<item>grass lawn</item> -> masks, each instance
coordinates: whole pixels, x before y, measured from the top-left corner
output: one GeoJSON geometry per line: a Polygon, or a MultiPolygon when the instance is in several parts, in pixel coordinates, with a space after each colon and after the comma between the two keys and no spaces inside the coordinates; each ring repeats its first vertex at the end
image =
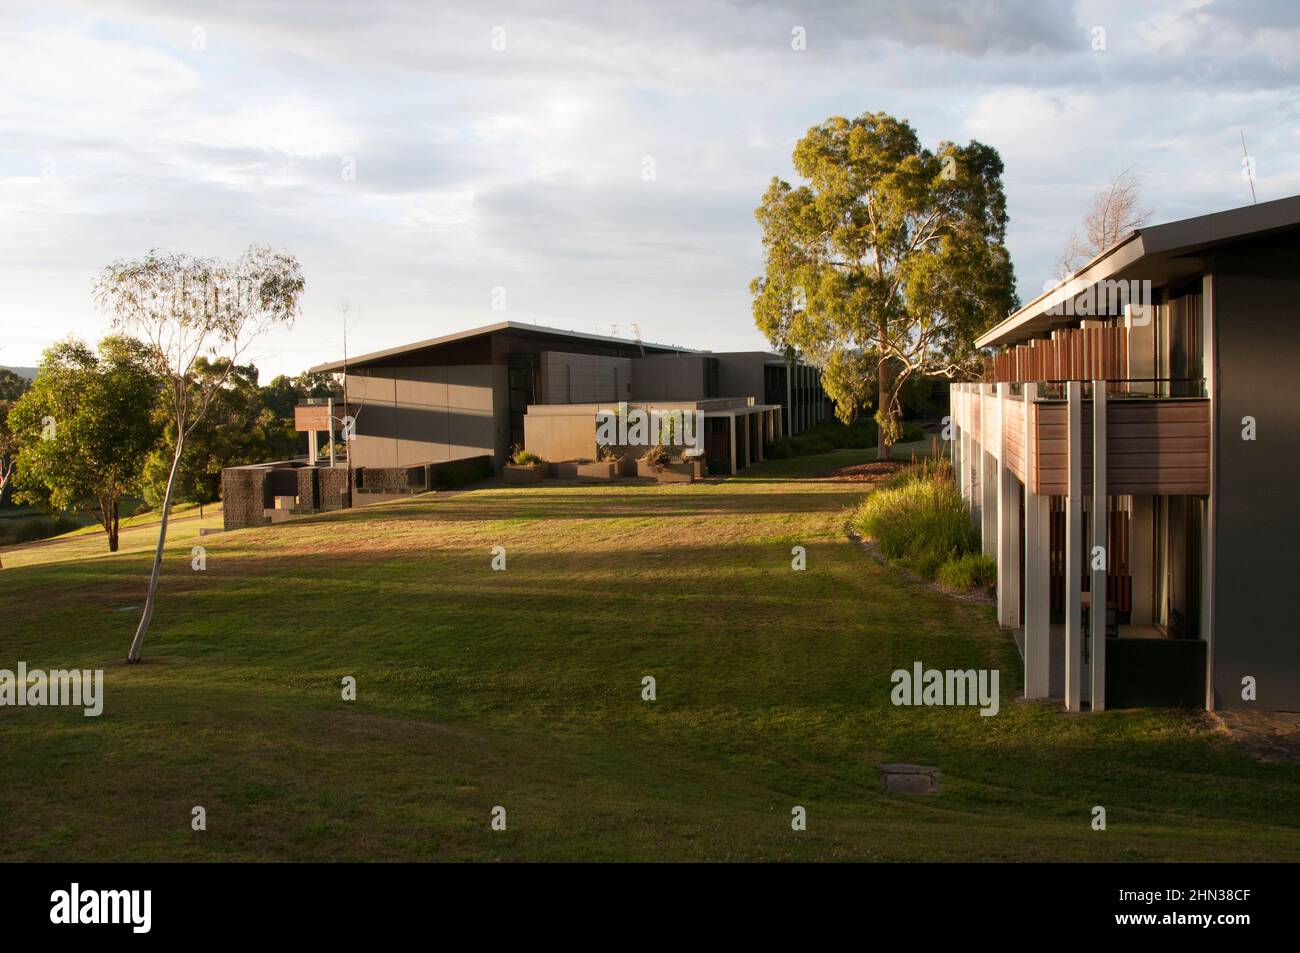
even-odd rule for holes
{"type": "Polygon", "coordinates": [[[987,608],[958,603],[880,568],[845,537],[844,520],[867,486],[820,476],[871,454],[845,452],[764,464],[731,481],[704,484],[504,487],[430,496],[205,539],[207,572],[191,571],[188,539],[170,548],[158,611],[141,666],[123,666],[148,570],[147,550],[28,565],[0,569],[0,668],[105,668],[105,713],[97,719],[59,708],[0,708],[0,860],[480,859],[1300,860],[1300,766],[1256,764],[1195,713],[1120,710],[1081,716],[1016,699],[1021,680],[1018,654],[987,608]],[[892,707],[890,672],[919,660],[929,668],[1000,668],[1003,707],[992,719],[969,709],[892,707]],[[943,794],[925,799],[885,793],[875,775],[879,761],[915,761],[941,767],[943,794]],[[791,806],[807,807],[808,830],[791,831],[791,806]],[[341,701],[339,680],[357,678],[358,701],[341,701]],[[808,570],[791,572],[791,548],[806,546],[808,570]],[[657,702],[641,701],[642,676],[657,678],[657,702]],[[1093,805],[1107,808],[1108,830],[1090,830],[1093,805]],[[208,830],[191,831],[192,806],[207,808],[208,830]],[[493,806],[507,808],[507,831],[489,829],[493,806]],[[506,546],[508,570],[491,571],[491,549],[506,546]]]}

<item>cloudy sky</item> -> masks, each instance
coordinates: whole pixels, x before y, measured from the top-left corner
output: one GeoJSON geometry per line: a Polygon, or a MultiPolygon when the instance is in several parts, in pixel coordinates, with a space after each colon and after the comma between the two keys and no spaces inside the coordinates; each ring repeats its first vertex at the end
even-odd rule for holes
{"type": "Polygon", "coordinates": [[[264,379],[340,356],[340,299],[352,302],[354,354],[506,318],[627,336],[635,323],[646,340],[720,349],[762,347],[750,313],[748,281],[762,269],[754,207],[772,174],[790,178],[793,141],[827,116],[884,110],[913,122],[924,142],[982,140],[1001,151],[1010,211],[1009,241],[1022,298],[1040,291],[1091,193],[1125,167],[1138,174],[1156,222],[1247,204],[1240,129],[1255,160],[1260,201],[1300,193],[1300,3],[1289,0],[851,2],[766,0],[560,3],[318,3],[233,0],[205,5],[166,0],[0,2],[0,365],[35,365],[47,343],[69,333],[96,340],[110,324],[89,299],[93,277],[105,263],[156,249],[232,257],[257,240],[297,254],[308,280],[302,320],[255,348],[264,379]],[[505,311],[492,310],[495,288],[504,288],[505,311]],[[796,27],[806,36],[806,50],[792,49],[796,27]]]}

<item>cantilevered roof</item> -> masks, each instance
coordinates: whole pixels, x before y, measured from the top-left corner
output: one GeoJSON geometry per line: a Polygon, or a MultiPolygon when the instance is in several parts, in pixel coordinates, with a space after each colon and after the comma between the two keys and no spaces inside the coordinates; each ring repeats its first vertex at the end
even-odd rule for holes
{"type": "Polygon", "coordinates": [[[1092,285],[1105,280],[1150,280],[1160,283],[1200,271],[1200,262],[1194,256],[1221,245],[1300,227],[1300,195],[1287,198],[1139,229],[1127,236],[979,337],[975,344],[981,348],[1019,342],[1062,325],[1077,322],[1078,318],[1061,312],[1061,305],[1092,285]]]}
{"type": "MultiPolygon", "coordinates": [[[[578,332],[513,321],[503,321],[488,325],[392,348],[372,352],[349,358],[346,363],[349,369],[452,343],[505,331],[538,338],[583,341],[621,346],[626,348],[639,347],[649,353],[702,353],[688,348],[637,341],[631,339],[578,332]]],[[[311,373],[329,373],[343,370],[345,361],[339,360],[318,365],[309,369],[311,373]]]]}

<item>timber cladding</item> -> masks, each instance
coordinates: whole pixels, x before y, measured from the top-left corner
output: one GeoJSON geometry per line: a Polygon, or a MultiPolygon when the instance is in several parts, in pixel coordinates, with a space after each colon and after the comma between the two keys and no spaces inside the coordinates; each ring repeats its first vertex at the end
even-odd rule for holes
{"type": "MultiPolygon", "coordinates": [[[[1107,402],[1107,490],[1109,495],[1204,495],[1210,492],[1210,401],[1202,399],[1171,400],[1114,400],[1107,402]]],[[[1035,492],[1042,495],[1064,495],[1067,490],[1067,406],[1065,402],[1036,403],[1035,408],[1037,448],[1034,472],[1035,492]]],[[[1085,495],[1091,494],[1092,413],[1089,403],[1083,404],[1083,460],[1085,495]]]]}
{"type": "Polygon", "coordinates": [[[1003,443],[1006,467],[1023,483],[1025,479],[1024,446],[1024,402],[1019,399],[1008,399],[1005,411],[1005,430],[1003,443]]]}

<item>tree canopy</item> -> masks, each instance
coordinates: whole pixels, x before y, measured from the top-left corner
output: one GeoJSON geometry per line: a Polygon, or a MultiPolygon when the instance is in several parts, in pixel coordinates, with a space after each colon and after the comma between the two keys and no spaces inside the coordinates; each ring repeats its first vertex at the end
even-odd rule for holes
{"type": "Polygon", "coordinates": [[[151,370],[146,349],[133,339],[113,335],[100,342],[98,353],[74,338],[52,345],[44,354],[36,380],[9,413],[8,422],[17,439],[15,499],[55,510],[86,509],[106,531],[109,551],[118,550],[119,501],[138,490],[144,460],[158,439],[160,429],[154,412],[160,383],[151,370]]]}
{"type": "Polygon", "coordinates": [[[825,369],[823,381],[841,419],[850,420],[863,408],[865,377],[874,367],[883,452],[898,438],[900,388],[911,375],[956,376],[973,362],[977,334],[1005,316],[1016,304],[1012,266],[1004,243],[1007,218],[1000,157],[993,148],[974,141],[965,146],[943,141],[934,152],[923,147],[911,125],[880,112],[851,119],[833,117],[810,129],[793,150],[794,168],[808,182],[796,187],[774,176],[756,212],[766,254],[765,273],[751,282],[755,322],[778,350],[801,352],[825,369]]]}

